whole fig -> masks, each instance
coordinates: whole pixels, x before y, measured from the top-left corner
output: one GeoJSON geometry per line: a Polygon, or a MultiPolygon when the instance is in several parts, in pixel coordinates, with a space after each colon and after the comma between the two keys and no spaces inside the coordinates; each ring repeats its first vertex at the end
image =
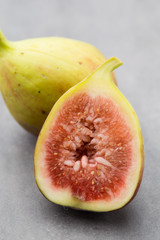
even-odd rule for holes
{"type": "MultiPolygon", "coordinates": [[[[38,134],[47,116],[54,104],[60,97],[63,94],[70,88],[86,77],[107,59],[93,46],[87,43],[70,39],[54,37],[32,39],[13,42],[6,40],[1,31],[0,33],[0,89],[5,102],[10,112],[20,125],[30,132],[36,135],[38,134]]],[[[111,78],[115,81],[113,74],[111,78]]]]}

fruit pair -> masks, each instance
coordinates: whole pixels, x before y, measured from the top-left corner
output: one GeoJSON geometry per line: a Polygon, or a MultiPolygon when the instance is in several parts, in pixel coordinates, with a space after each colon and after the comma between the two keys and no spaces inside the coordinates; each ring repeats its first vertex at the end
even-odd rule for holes
{"type": "MultiPolygon", "coordinates": [[[[118,89],[111,79],[111,72],[122,63],[116,58],[111,58],[103,64],[94,72],[88,77],[67,91],[56,103],[48,116],[39,136],[36,147],[34,160],[36,181],[42,193],[50,200],[55,203],[80,209],[95,211],[111,211],[122,207],[128,203],[135,195],[137,191],[141,180],[143,169],[143,142],[139,124],[137,117],[132,107],[118,89]]],[[[77,42],[72,42],[73,50],[70,46],[70,53],[64,48],[53,57],[54,53],[49,55],[49,45],[46,51],[44,46],[45,40],[32,40],[16,48],[13,44],[7,42],[2,38],[0,46],[2,50],[0,53],[3,60],[1,67],[1,90],[5,100],[11,112],[18,121],[27,129],[35,133],[38,132],[49,110],[60,95],[73,85],[81,80],[76,74],[81,75],[86,75],[89,73],[105,60],[103,56],[95,58],[97,64],[91,69],[85,61],[86,59],[82,53],[84,51],[77,52],[81,44],[86,51],[92,48],[91,55],[95,55],[95,49],[89,45],[77,42]],[[77,65],[67,63],[67,56],[80,65],[84,69],[76,68],[77,65]],[[52,79],[53,72],[60,82],[58,83],[52,79]],[[62,92],[57,92],[65,83],[66,85],[62,92]],[[47,100],[43,102],[41,101],[40,94],[47,100]],[[40,113],[45,116],[40,122],[41,115],[37,115],[40,113]],[[83,60],[81,63],[77,56],[81,56],[83,60]],[[48,101],[54,94],[54,100],[48,101]],[[66,59],[62,60],[63,52],[66,59]],[[45,81],[49,82],[50,90],[45,81]],[[45,49],[45,54],[40,51],[45,49]],[[56,71],[61,71],[60,76],[56,71]],[[46,104],[50,102],[50,107],[46,104]],[[53,65],[54,71],[51,70],[53,65]],[[61,55],[61,59],[57,58],[61,55]],[[40,125],[36,125],[39,121],[40,125]]],[[[57,39],[57,43],[61,45],[71,40],[57,39]]],[[[56,52],[57,46],[53,46],[56,52]]],[[[48,44],[49,39],[46,40],[48,44]]]]}

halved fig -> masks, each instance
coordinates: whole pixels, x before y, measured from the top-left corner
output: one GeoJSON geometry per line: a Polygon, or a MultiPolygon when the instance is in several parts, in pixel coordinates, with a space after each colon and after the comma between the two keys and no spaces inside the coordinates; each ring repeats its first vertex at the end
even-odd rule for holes
{"type": "Polygon", "coordinates": [[[113,57],[107,61],[92,74],[87,78],[72,88],[61,97],[54,106],[49,115],[42,129],[37,142],[34,159],[35,169],[35,179],[40,190],[48,199],[54,203],[79,209],[94,211],[109,211],[121,208],[129,202],[135,196],[141,181],[144,163],[143,142],[139,122],[135,112],[132,107],[113,82],[110,73],[122,63],[119,59],[113,57]]]}

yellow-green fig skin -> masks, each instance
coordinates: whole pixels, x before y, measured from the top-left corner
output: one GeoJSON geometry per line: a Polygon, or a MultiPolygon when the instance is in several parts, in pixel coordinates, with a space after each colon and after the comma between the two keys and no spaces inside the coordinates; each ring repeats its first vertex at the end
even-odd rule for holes
{"type": "MultiPolygon", "coordinates": [[[[6,40],[1,31],[0,34],[0,90],[6,104],[10,112],[20,125],[30,132],[36,135],[38,134],[47,116],[54,104],[60,97],[63,93],[86,77],[107,59],[102,54],[102,53],[93,46],[87,43],[75,40],[63,38],[52,37],[32,39],[13,42],[6,40]]],[[[114,82],[116,81],[113,74],[112,78],[114,82]]]]}

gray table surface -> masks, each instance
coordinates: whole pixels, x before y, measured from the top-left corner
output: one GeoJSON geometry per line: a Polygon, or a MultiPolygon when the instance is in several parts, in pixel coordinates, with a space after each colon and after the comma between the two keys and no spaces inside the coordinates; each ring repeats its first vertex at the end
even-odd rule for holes
{"type": "Polygon", "coordinates": [[[62,36],[82,40],[91,43],[101,50],[107,57],[118,56],[124,63],[123,67],[116,70],[116,74],[120,89],[132,104],[138,115],[143,133],[145,149],[145,169],[142,183],[137,196],[128,206],[118,211],[107,213],[99,213],[81,212],[55,205],[44,198],[35,185],[33,163],[33,156],[36,138],[21,128],[10,115],[1,96],[0,100],[0,240],[35,240],[66,239],[87,240],[94,239],[121,240],[136,239],[141,240],[160,239],[160,115],[160,5],[160,1],[134,0],[115,0],[111,1],[101,0],[87,0],[83,1],[67,0],[34,0],[22,1],[0,0],[0,27],[8,39],[13,40],[45,36],[62,36]]]}

